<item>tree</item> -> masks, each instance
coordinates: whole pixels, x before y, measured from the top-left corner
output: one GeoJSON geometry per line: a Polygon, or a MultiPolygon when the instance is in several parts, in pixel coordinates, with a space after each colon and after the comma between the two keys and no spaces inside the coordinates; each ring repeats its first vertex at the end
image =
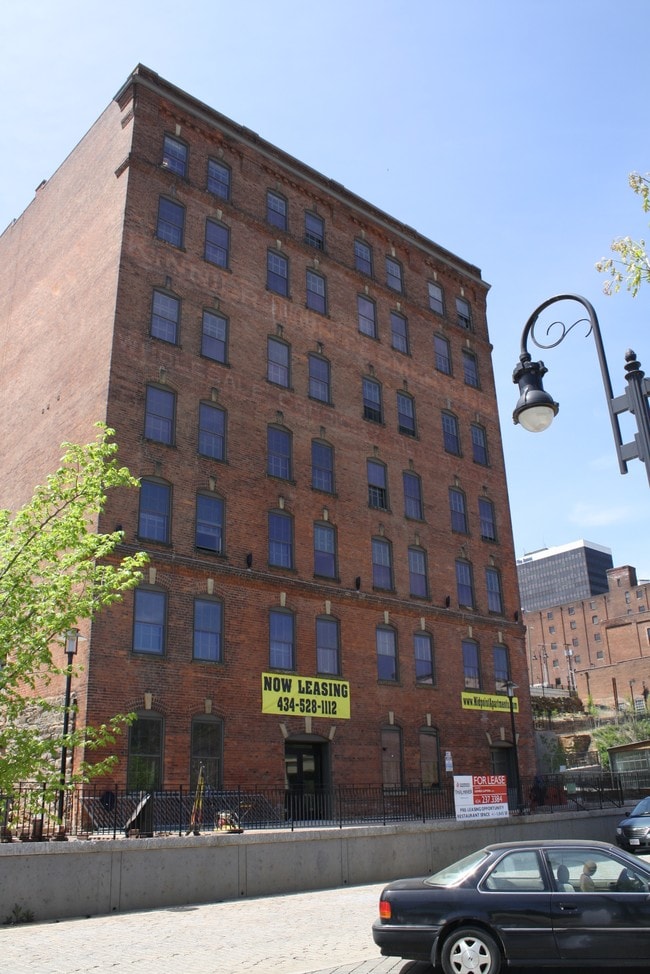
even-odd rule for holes
{"type": "MultiPolygon", "coordinates": [[[[113,555],[123,536],[120,530],[106,535],[96,532],[97,518],[105,506],[107,492],[116,488],[137,488],[138,481],[116,462],[117,444],[111,440],[114,432],[99,423],[96,441],[85,445],[64,444],[60,468],[36,489],[33,497],[18,513],[0,509],[0,793],[9,794],[18,781],[39,782],[49,797],[62,787],[57,762],[64,746],[70,751],[82,745],[88,751],[109,746],[130,717],[119,714],[100,727],[71,727],[65,738],[62,731],[64,704],[46,693],[54,676],[67,676],[69,667],[56,665],[51,647],[62,647],[66,632],[121,598],[123,592],[137,585],[148,557],[144,551],[120,559],[113,555]]],[[[116,759],[109,757],[97,763],[83,760],[67,783],[82,781],[106,772],[116,759]]]]}
{"type": "MultiPolygon", "coordinates": [[[[603,258],[595,266],[599,272],[608,274],[610,278],[605,284],[603,289],[607,295],[619,291],[623,285],[636,297],[642,283],[650,283],[650,257],[646,250],[646,245],[643,239],[636,241],[629,237],[615,239],[611,245],[611,249],[616,256],[612,258],[603,258]]],[[[632,172],[629,177],[629,184],[635,193],[641,197],[643,212],[650,212],[650,172],[644,176],[632,172]]]]}

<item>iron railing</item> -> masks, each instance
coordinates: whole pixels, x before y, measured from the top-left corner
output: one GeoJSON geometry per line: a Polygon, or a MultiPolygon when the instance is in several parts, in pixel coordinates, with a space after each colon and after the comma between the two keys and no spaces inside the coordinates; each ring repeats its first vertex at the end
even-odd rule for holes
{"type": "MultiPolygon", "coordinates": [[[[0,838],[4,841],[41,841],[67,837],[112,839],[126,836],[179,835],[217,831],[307,828],[440,820],[455,818],[454,784],[450,779],[436,789],[417,783],[398,788],[341,786],[300,792],[281,789],[238,788],[229,790],[205,789],[201,795],[184,788],[145,792],[78,786],[64,793],[63,821],[58,820],[59,797],[46,798],[44,790],[24,783],[10,795],[0,795],[0,838]]],[[[650,772],[588,773],[576,769],[560,774],[521,778],[520,788],[510,787],[508,793],[510,814],[525,814],[616,807],[650,794],[650,772]]]]}

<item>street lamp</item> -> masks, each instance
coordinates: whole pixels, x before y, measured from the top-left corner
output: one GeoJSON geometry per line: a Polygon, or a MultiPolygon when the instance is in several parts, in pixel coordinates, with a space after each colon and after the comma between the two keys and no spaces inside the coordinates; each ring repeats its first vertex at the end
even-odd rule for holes
{"type": "Polygon", "coordinates": [[[584,322],[590,325],[585,337],[592,333],[595,340],[621,474],[627,473],[627,462],[638,457],[644,464],[650,485],[650,411],[647,403],[650,392],[650,381],[642,370],[634,352],[628,349],[625,355],[627,387],[623,395],[614,398],[596,312],[590,302],[579,295],[561,294],[546,300],[532,313],[522,332],[519,362],[513,372],[513,382],[519,385],[520,396],[513,414],[514,422],[533,432],[543,431],[549,426],[559,410],[559,404],[544,390],[542,379],[548,371],[542,361],[533,362],[527,346],[528,338],[539,348],[550,349],[557,347],[575,326],[584,322]],[[555,321],[548,326],[545,333],[548,338],[555,327],[560,328],[559,336],[555,341],[541,342],[534,334],[539,315],[550,306],[560,301],[574,301],[582,305],[588,314],[567,327],[562,321],[555,321]],[[637,432],[632,442],[623,443],[618,414],[629,412],[636,417],[637,432]]]}
{"type": "Polygon", "coordinates": [[[517,740],[514,712],[514,707],[515,691],[519,687],[510,679],[502,683],[502,687],[506,692],[509,699],[509,703],[511,726],[513,763],[515,775],[515,781],[518,811],[523,807],[521,787],[521,782],[519,768],[517,740]]]}
{"type": "Polygon", "coordinates": [[[65,838],[65,826],[63,822],[63,815],[65,791],[67,750],[66,739],[68,734],[71,699],[71,688],[73,659],[77,652],[79,638],[79,628],[70,628],[65,635],[65,651],[67,655],[67,669],[66,678],[62,745],[61,750],[60,783],[61,787],[59,791],[57,813],[60,824],[59,838],[65,838]]]}

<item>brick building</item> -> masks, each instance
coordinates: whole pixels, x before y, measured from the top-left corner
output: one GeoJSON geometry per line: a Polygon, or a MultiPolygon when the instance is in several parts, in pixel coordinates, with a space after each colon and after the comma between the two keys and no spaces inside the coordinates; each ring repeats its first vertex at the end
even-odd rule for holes
{"type": "Polygon", "coordinates": [[[636,570],[628,565],[607,570],[608,592],[579,600],[573,600],[523,613],[526,626],[531,684],[549,687],[564,687],[577,692],[585,704],[590,700],[599,707],[645,711],[647,698],[646,687],[650,688],[650,583],[637,581],[636,570]]]}
{"type": "Polygon", "coordinates": [[[84,629],[74,687],[81,721],[102,722],[115,712],[136,711],[139,718],[121,744],[117,783],[137,787],[188,785],[203,763],[209,784],[313,788],[321,784],[438,783],[452,766],[456,773],[512,771],[513,745],[504,680],[518,683],[518,754],[522,773],[531,771],[534,758],[524,639],[486,315],[487,286],[476,268],[139,65],[77,147],[0,239],[0,287],[4,410],[13,419],[2,441],[1,506],[20,505],[58,460],[62,440],[90,441],[93,423],[102,419],[115,429],[122,461],[141,479],[142,489],[112,497],[99,528],[124,530],[123,553],[146,547],[152,563],[140,587],[84,629]]]}

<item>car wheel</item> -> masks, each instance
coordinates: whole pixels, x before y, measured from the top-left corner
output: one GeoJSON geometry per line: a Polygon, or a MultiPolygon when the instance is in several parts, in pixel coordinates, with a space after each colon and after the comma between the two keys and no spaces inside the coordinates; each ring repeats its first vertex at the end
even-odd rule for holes
{"type": "Polygon", "coordinates": [[[443,944],[441,955],[441,962],[444,974],[497,974],[501,967],[502,958],[498,945],[492,936],[483,930],[475,928],[466,927],[457,929],[448,936],[443,944]]]}

